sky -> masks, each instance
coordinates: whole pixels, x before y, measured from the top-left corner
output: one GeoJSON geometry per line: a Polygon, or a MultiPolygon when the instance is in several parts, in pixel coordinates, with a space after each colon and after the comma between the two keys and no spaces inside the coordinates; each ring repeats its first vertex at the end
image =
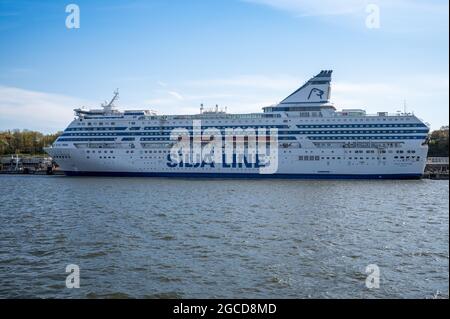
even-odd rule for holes
{"type": "Polygon", "coordinates": [[[331,100],[337,108],[363,108],[369,113],[407,111],[412,112],[436,129],[448,124],[449,112],[449,9],[447,0],[224,0],[95,0],[79,1],[39,0],[0,0],[0,130],[27,129],[49,133],[63,130],[73,118],[73,109],[80,107],[97,108],[118,88],[120,92],[119,109],[152,109],[161,114],[194,114],[199,112],[200,105],[226,107],[229,113],[260,112],[262,107],[277,103],[321,70],[334,70],[331,100]],[[79,7],[79,28],[68,28],[66,6],[72,3],[79,7]]]}

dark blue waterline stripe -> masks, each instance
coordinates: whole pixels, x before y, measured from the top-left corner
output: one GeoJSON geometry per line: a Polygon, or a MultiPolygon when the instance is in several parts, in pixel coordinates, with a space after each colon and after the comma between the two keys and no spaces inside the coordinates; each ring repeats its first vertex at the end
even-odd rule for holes
{"type": "Polygon", "coordinates": [[[336,179],[342,180],[349,179],[357,180],[358,179],[420,179],[423,174],[278,174],[234,173],[175,173],[153,172],[99,172],[77,171],[65,171],[64,173],[68,176],[95,176],[118,177],[162,177],[179,178],[228,179],[232,178],[233,179],[323,179],[327,180],[336,179]]]}

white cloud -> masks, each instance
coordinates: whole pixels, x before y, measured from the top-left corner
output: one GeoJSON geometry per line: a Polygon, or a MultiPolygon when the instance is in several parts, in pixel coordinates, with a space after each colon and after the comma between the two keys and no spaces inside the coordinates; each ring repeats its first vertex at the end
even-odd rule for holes
{"type": "Polygon", "coordinates": [[[178,100],[184,100],[183,96],[179,93],[174,91],[169,91],[168,94],[174,97],[178,100]]]}
{"type": "Polygon", "coordinates": [[[86,105],[86,101],[75,98],[57,94],[46,93],[28,90],[12,87],[0,86],[0,130],[7,129],[30,129],[39,130],[43,132],[53,132],[64,129],[73,118],[73,109],[86,105]]]}

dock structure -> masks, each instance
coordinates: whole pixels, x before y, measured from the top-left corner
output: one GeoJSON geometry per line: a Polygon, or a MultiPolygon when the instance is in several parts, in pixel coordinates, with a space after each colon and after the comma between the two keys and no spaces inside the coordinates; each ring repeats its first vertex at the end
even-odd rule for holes
{"type": "Polygon", "coordinates": [[[3,174],[53,174],[54,164],[52,158],[43,156],[33,156],[13,155],[8,156],[0,157],[0,173],[3,174]]]}
{"type": "Polygon", "coordinates": [[[449,157],[428,157],[426,166],[424,174],[424,178],[437,179],[449,179],[449,157]]]}

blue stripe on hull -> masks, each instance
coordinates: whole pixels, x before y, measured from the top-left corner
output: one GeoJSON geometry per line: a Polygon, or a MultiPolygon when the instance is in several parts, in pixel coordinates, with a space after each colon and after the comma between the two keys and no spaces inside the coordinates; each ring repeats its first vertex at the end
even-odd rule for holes
{"type": "Polygon", "coordinates": [[[96,176],[119,177],[163,177],[186,178],[203,178],[207,179],[211,178],[218,179],[226,179],[230,178],[239,179],[420,179],[423,174],[261,174],[239,173],[184,173],[142,172],[109,172],[65,171],[64,173],[68,176],[96,176]]]}

